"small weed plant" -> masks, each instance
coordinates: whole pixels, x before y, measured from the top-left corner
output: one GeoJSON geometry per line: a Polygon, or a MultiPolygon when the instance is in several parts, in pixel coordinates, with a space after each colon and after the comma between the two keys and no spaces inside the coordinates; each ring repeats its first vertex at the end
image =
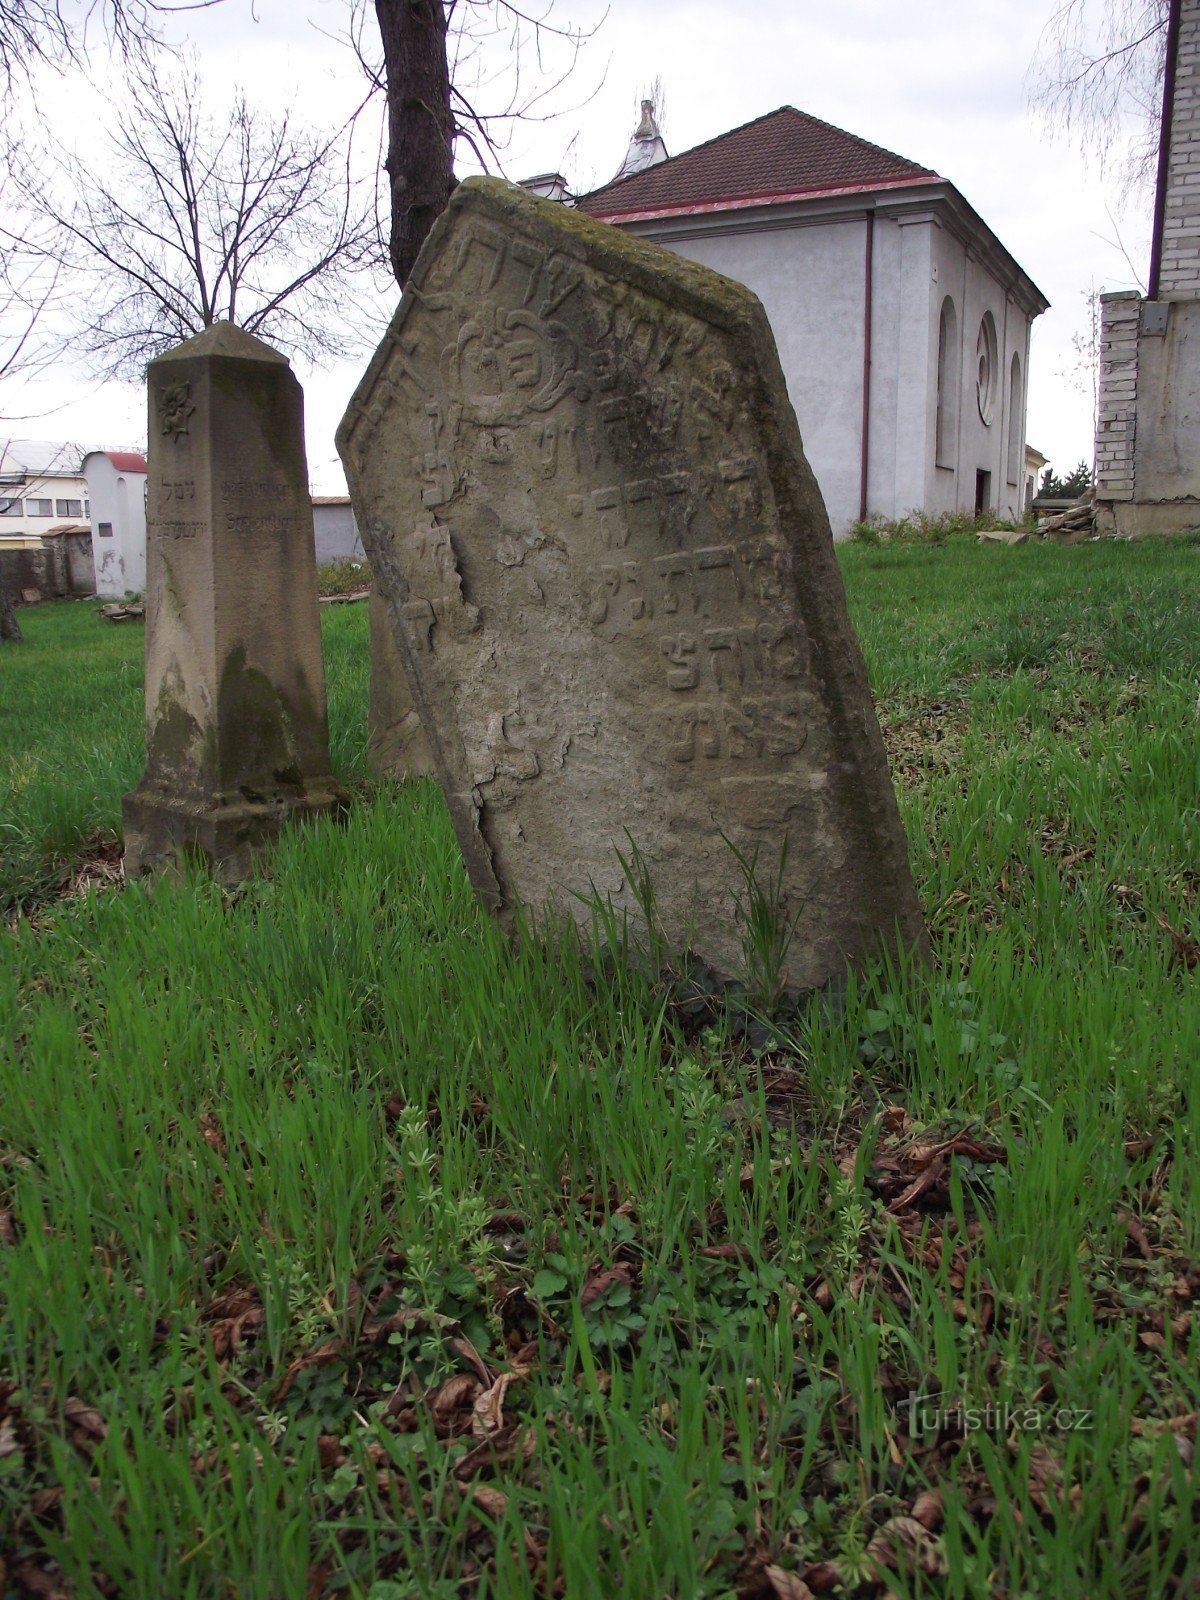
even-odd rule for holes
{"type": "Polygon", "coordinates": [[[981,513],[951,512],[934,515],[918,510],[913,510],[897,520],[877,516],[855,522],[850,529],[850,538],[858,543],[873,544],[894,540],[939,545],[954,535],[973,534],[982,529],[1014,529],[1024,525],[1020,522],[1000,517],[994,513],[985,511],[981,513]]]}

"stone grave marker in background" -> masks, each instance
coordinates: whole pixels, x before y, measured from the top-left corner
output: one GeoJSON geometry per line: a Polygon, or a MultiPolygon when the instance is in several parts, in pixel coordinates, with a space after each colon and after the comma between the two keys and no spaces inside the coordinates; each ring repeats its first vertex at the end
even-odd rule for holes
{"type": "Polygon", "coordinates": [[[742,918],[752,905],[738,851],[792,936],[785,966],[788,991],[812,991],[879,948],[919,947],[925,939],[885,756],[820,494],[806,461],[765,314],[750,291],[679,257],[492,179],[461,184],[423,249],[395,318],[338,431],[357,514],[476,891],[502,914],[551,904],[588,925],[596,896],[638,920],[639,909],[619,858],[636,850],[653,884],[655,918],[672,949],[689,949],[724,979],[746,976],[742,918]]]}
{"type": "Polygon", "coordinates": [[[375,772],[401,779],[435,773],[432,755],[415,707],[399,650],[393,637],[391,616],[379,585],[374,582],[369,601],[370,671],[368,709],[368,756],[375,772]]]}
{"type": "Polygon", "coordinates": [[[331,778],[316,586],[313,526],[303,439],[303,394],[284,356],[230,323],[219,323],[149,363],[149,430],[146,703],[148,752],[145,776],[123,804],[128,876],[165,865],[183,849],[197,849],[231,882],[249,875],[256,848],[274,838],[285,819],[341,807],[346,797],[331,778]]]}

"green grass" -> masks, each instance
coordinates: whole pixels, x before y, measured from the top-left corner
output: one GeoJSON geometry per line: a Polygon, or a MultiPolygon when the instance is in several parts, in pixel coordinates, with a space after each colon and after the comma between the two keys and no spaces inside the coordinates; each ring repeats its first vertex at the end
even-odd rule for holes
{"type": "MultiPolygon", "coordinates": [[[[13,1593],[139,1596],[678,1597],[877,1595],[1146,1597],[1197,1592],[1193,1449],[1200,1398],[1200,1165],[1195,1134],[1200,1102],[1199,547],[1185,543],[998,549],[952,539],[942,547],[863,544],[842,552],[852,610],[867,652],[936,955],[930,983],[879,972],[855,984],[839,1015],[807,1015],[784,1048],[758,1054],[620,969],[589,986],[589,954],[562,940],[510,949],[472,900],[440,797],[431,784],[361,791],[348,825],[307,827],[284,839],[268,877],[229,895],[204,877],[122,890],[64,870],[118,826],[120,793],[138,778],[138,633],[100,626],[82,605],[23,612],[28,645],[3,648],[0,768],[8,902],[28,907],[0,943],[0,1547],[13,1593]],[[923,1431],[904,1403],[911,1391],[948,1397],[923,1431]]],[[[338,776],[362,785],[366,607],[324,612],[338,776]]]]}
{"type": "MultiPolygon", "coordinates": [[[[0,660],[0,919],[59,886],[73,863],[84,857],[111,854],[120,837],[120,800],[139,779],[145,754],[142,702],[144,627],[141,623],[108,624],[99,618],[99,603],[61,602],[20,611],[25,643],[7,648],[0,660]]],[[[366,715],[365,606],[322,607],[333,767],[342,782],[359,782],[366,776],[366,715]]]]}
{"type": "Polygon", "coordinates": [[[323,595],[335,595],[353,592],[369,587],[372,581],[372,574],[369,560],[344,558],[318,567],[317,572],[318,594],[323,595]]]}

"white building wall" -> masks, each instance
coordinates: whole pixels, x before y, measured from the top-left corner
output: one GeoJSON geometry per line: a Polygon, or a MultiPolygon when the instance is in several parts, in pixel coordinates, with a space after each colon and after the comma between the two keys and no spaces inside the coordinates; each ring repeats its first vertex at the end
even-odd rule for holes
{"type": "Polygon", "coordinates": [[[650,238],[747,285],[759,296],[770,320],[807,457],[823,494],[835,536],[844,534],[859,514],[860,490],[866,221],[861,211],[842,220],[796,226],[749,229],[723,218],[715,225],[694,219],[625,225],[629,231],[650,238]]]}
{"type": "MultiPolygon", "coordinates": [[[[1022,516],[1022,473],[1030,319],[981,260],[937,222],[933,210],[890,212],[881,204],[874,224],[867,515],[894,519],[910,512],[974,511],[977,469],[991,473],[990,507],[1002,516],[1022,516]],[[958,436],[953,468],[935,467],[939,317],[944,294],[953,295],[958,318],[958,436]],[[981,420],[976,399],[976,340],[984,311],[991,310],[996,326],[996,390],[990,426],[981,420]],[[1009,418],[1012,354],[1019,355],[1021,375],[1019,415],[1009,418]],[[1015,482],[1008,482],[1010,425],[1017,433],[1015,482]]],[[[758,212],[623,223],[624,227],[746,284],[761,298],[771,323],[807,456],[823,493],[835,537],[844,537],[860,514],[862,478],[863,370],[867,218],[849,207],[843,215],[783,223],[758,212]]]]}
{"type": "Polygon", "coordinates": [[[907,400],[900,379],[904,317],[901,284],[903,231],[895,220],[876,217],[874,247],[871,388],[870,399],[867,516],[896,517],[898,498],[896,482],[897,443],[901,428],[901,411],[907,400]]]}
{"type": "Polygon", "coordinates": [[[0,499],[22,501],[21,516],[0,515],[0,539],[22,537],[39,537],[49,529],[68,523],[82,523],[86,518],[85,502],[88,496],[87,485],[81,476],[28,475],[22,482],[0,486],[0,499]],[[31,503],[48,501],[50,505],[49,513],[29,514],[31,503]]]}
{"type": "Polygon", "coordinates": [[[93,452],[84,459],[83,468],[88,486],[91,505],[91,525],[97,596],[120,600],[131,594],[144,592],[146,584],[146,473],[118,471],[104,452],[93,452]]]}
{"type": "Polygon", "coordinates": [[[929,495],[935,440],[937,369],[937,327],[930,286],[932,263],[933,229],[928,219],[903,219],[899,227],[901,239],[899,330],[897,355],[900,395],[893,474],[893,517],[902,517],[912,511],[930,510],[929,495]]]}
{"type": "Polygon", "coordinates": [[[948,230],[934,225],[931,231],[929,294],[930,370],[933,379],[929,389],[930,443],[924,506],[930,512],[974,511],[978,471],[990,473],[989,506],[1000,517],[1017,519],[1023,515],[1022,477],[1028,386],[1028,356],[1031,319],[980,258],[948,230]],[[932,434],[936,427],[938,340],[943,299],[948,295],[953,299],[957,318],[959,390],[957,441],[952,468],[935,465],[932,434]],[[978,347],[981,325],[990,311],[996,332],[995,386],[989,422],[983,421],[978,402],[978,347]],[[1020,390],[1017,412],[1011,412],[1011,373],[1014,354],[1020,363],[1020,390]],[[1010,482],[1010,465],[1016,465],[1010,482]]]}
{"type": "Polygon", "coordinates": [[[342,560],[366,561],[366,555],[349,498],[328,497],[313,503],[314,541],[317,566],[324,566],[342,560]]]}

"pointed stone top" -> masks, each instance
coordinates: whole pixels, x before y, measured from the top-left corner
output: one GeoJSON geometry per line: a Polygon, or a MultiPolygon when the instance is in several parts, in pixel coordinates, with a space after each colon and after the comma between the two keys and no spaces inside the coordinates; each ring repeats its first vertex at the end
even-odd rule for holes
{"type": "Polygon", "coordinates": [[[641,120],[634,136],[638,139],[648,139],[659,136],[654,114],[654,103],[650,100],[642,100],[641,105],[641,120]]]}
{"type": "Polygon", "coordinates": [[[647,99],[641,102],[641,120],[631,139],[629,147],[621,167],[613,181],[643,171],[668,159],[666,147],[655,119],[655,109],[653,101],[647,99]]]}
{"type": "Polygon", "coordinates": [[[156,366],[165,362],[207,356],[218,356],[289,365],[286,357],[269,345],[229,321],[219,321],[157,357],[150,365],[156,366]]]}

